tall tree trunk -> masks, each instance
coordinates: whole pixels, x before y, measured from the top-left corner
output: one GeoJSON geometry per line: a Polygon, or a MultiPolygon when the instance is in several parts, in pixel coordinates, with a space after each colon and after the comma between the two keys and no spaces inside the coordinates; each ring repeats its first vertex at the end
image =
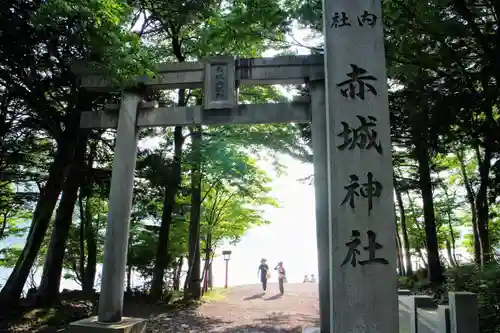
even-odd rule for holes
{"type": "Polygon", "coordinates": [[[419,181],[422,195],[424,215],[426,240],[427,240],[427,251],[428,275],[430,282],[439,285],[443,280],[442,269],[439,256],[439,251],[436,228],[433,200],[432,188],[429,165],[429,160],[427,150],[425,147],[419,155],[419,181]]]}
{"type": "Polygon", "coordinates": [[[85,212],[86,216],[85,221],[85,236],[87,255],[86,265],[85,269],[85,273],[83,277],[82,289],[86,295],[90,296],[94,296],[94,285],[97,267],[97,249],[96,232],[93,221],[92,214],[92,208],[90,200],[90,197],[87,197],[85,208],[85,212]]]}
{"type": "Polygon", "coordinates": [[[403,265],[402,247],[400,234],[399,233],[399,228],[397,214],[395,205],[393,205],[394,218],[395,224],[395,234],[396,248],[397,270],[399,275],[401,276],[405,276],[406,274],[403,265]]]}
{"type": "Polygon", "coordinates": [[[466,170],[465,158],[463,150],[459,150],[455,153],[459,161],[462,177],[466,191],[467,199],[469,203],[471,212],[471,219],[473,234],[474,256],[474,260],[476,264],[481,265],[481,248],[478,231],[477,218],[477,212],[475,200],[475,194],[474,192],[466,170]]]}
{"type": "Polygon", "coordinates": [[[211,290],[213,287],[213,264],[212,266],[213,259],[213,255],[211,259],[210,258],[209,269],[209,281],[208,286],[211,290]]]}
{"type": "Polygon", "coordinates": [[[92,193],[90,189],[90,185],[85,185],[80,193],[79,202],[81,220],[80,231],[80,259],[79,267],[82,285],[82,290],[87,297],[93,296],[97,262],[97,245],[95,237],[95,232],[93,222],[91,202],[91,197],[92,193]]]}
{"type": "Polygon", "coordinates": [[[197,300],[201,298],[201,287],[200,270],[201,260],[199,243],[200,245],[200,223],[201,201],[201,142],[202,138],[201,133],[201,126],[197,126],[191,129],[192,150],[193,158],[193,162],[191,170],[191,206],[189,232],[189,249],[188,266],[189,285],[185,298],[197,300]]]}
{"type": "Polygon", "coordinates": [[[48,251],[45,262],[41,281],[37,296],[37,304],[44,306],[56,302],[58,298],[63,266],[66,244],[72,222],[73,214],[77,199],[85,156],[88,138],[87,134],[80,134],[75,152],[74,160],[69,169],[63,188],[61,199],[57,210],[48,251]]]}
{"type": "Polygon", "coordinates": [[[81,187],[79,199],[80,219],[80,263],[79,267],[82,286],[82,290],[87,297],[92,298],[94,295],[94,286],[97,262],[97,246],[93,221],[93,215],[91,202],[93,191],[93,180],[92,175],[93,169],[93,165],[97,151],[97,142],[93,141],[89,144],[90,148],[89,157],[85,169],[85,180],[81,187]]]}
{"type": "Polygon", "coordinates": [[[401,240],[398,232],[395,233],[396,246],[396,250],[397,268],[400,276],[405,276],[406,274],[403,265],[402,253],[401,240]]]}
{"type": "Polygon", "coordinates": [[[489,179],[489,175],[491,164],[491,159],[492,155],[487,143],[486,142],[488,139],[485,134],[485,144],[484,155],[482,159],[478,147],[476,147],[476,153],[479,167],[480,183],[476,198],[477,218],[477,227],[481,250],[481,265],[483,266],[491,262],[492,255],[489,234],[489,206],[487,194],[489,179]]]}
{"type": "Polygon", "coordinates": [[[211,257],[211,235],[209,230],[208,236],[207,234],[206,241],[205,256],[204,260],[203,279],[203,286],[202,291],[204,292],[208,291],[208,284],[210,280],[209,273],[209,269],[211,257]]]}
{"type": "MultiPolygon", "coordinates": [[[[168,247],[170,228],[173,216],[172,215],[176,201],[175,200],[181,180],[181,161],[182,147],[184,142],[184,138],[182,132],[182,126],[176,126],[174,130],[174,155],[171,169],[171,173],[166,185],[160,230],[155,263],[153,271],[153,278],[151,288],[151,295],[154,300],[158,300],[162,297],[163,289],[163,283],[165,271],[168,263],[168,247]]],[[[179,106],[185,106],[185,89],[179,89],[178,94],[179,106]]]]}
{"type": "Polygon", "coordinates": [[[452,263],[455,267],[456,266],[458,265],[456,257],[456,242],[454,232],[454,230],[451,224],[451,222],[447,223],[449,224],[450,240],[451,240],[450,247],[450,254],[453,261],[452,263]]]}
{"type": "Polygon", "coordinates": [[[430,282],[436,285],[440,285],[443,280],[443,272],[440,260],[435,217],[434,213],[433,192],[430,171],[430,164],[428,140],[427,112],[420,111],[413,109],[413,135],[416,157],[418,162],[419,184],[423,202],[425,229],[427,247],[428,277],[430,282]]]}
{"type": "Polygon", "coordinates": [[[189,287],[189,280],[190,282],[189,277],[190,279],[189,273],[189,269],[188,267],[188,271],[185,277],[184,283],[183,285],[184,297],[187,297],[187,293],[190,291],[188,291],[189,287]]]}
{"type": "Polygon", "coordinates": [[[44,188],[41,191],[40,196],[35,209],[32,222],[25,245],[22,252],[17,261],[14,269],[0,292],[0,308],[11,308],[18,305],[24,286],[42,243],[48,227],[63,184],[66,166],[70,163],[74,148],[74,143],[78,132],[73,129],[68,129],[58,143],[55,159],[49,169],[49,176],[44,188]]]}
{"type": "Polygon", "coordinates": [[[423,264],[426,269],[429,267],[428,264],[428,263],[424,256],[420,247],[418,247],[415,249],[418,256],[421,260],[423,264]]]}
{"type": "Polygon", "coordinates": [[[401,191],[397,189],[395,191],[400,216],[400,220],[401,230],[403,238],[402,242],[404,261],[405,271],[407,276],[412,277],[413,273],[411,261],[411,257],[409,241],[408,232],[406,222],[406,213],[402,197],[401,191]]]}
{"type": "Polygon", "coordinates": [[[168,244],[171,222],[172,224],[172,214],[175,203],[174,204],[176,190],[173,189],[173,180],[170,178],[166,180],[171,184],[167,185],[164,192],[164,199],[162,212],[162,216],[159,234],[159,238],[157,248],[155,264],[153,270],[153,276],[151,288],[151,295],[154,300],[159,300],[162,298],[164,283],[164,276],[168,263],[168,244]]]}
{"type": "MultiPolygon", "coordinates": [[[[85,246],[85,223],[84,225],[85,217],[85,211],[83,201],[84,190],[85,184],[82,187],[78,200],[79,209],[80,213],[80,217],[79,240],[79,258],[78,273],[77,275],[82,283],[82,290],[83,288],[83,284],[85,272],[85,253],[86,255],[85,246]]],[[[76,264],[75,267],[76,269],[76,264]]]]}
{"type": "Polygon", "coordinates": [[[447,217],[447,221],[449,229],[451,243],[447,245],[447,249],[451,265],[453,266],[457,266],[456,257],[455,258],[456,243],[454,231],[452,224],[452,217],[451,213],[453,208],[450,205],[451,199],[446,188],[447,187],[442,188],[445,194],[447,204],[446,211],[447,217]]]}
{"type": "Polygon", "coordinates": [[[4,234],[6,229],[8,218],[8,214],[4,214],[6,213],[2,214],[2,222],[0,224],[0,239],[2,239],[4,238],[4,234]]]}
{"type": "MultiPolygon", "coordinates": [[[[133,240],[134,242],[133,236],[133,232],[131,231],[130,230],[128,239],[127,260],[126,281],[126,292],[130,294],[132,290],[131,286],[132,270],[132,265],[130,265],[130,259],[133,255],[133,249],[132,251],[133,245],[133,240]]],[[[133,223],[131,223],[131,230],[133,226],[133,223]]]]}
{"type": "Polygon", "coordinates": [[[131,282],[132,276],[132,267],[133,266],[129,265],[127,267],[127,274],[126,281],[127,285],[126,290],[129,294],[130,293],[132,292],[131,282]]]}

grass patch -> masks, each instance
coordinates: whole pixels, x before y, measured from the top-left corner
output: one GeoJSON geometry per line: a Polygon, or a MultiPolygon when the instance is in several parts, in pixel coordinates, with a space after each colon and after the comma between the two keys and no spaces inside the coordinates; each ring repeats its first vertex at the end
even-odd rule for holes
{"type": "Polygon", "coordinates": [[[170,300],[170,303],[174,303],[182,300],[184,296],[184,292],[182,291],[172,291],[172,296],[170,300]]]}
{"type": "Polygon", "coordinates": [[[208,291],[202,296],[201,300],[204,301],[219,301],[224,299],[229,289],[221,288],[215,288],[213,289],[208,291]]]}

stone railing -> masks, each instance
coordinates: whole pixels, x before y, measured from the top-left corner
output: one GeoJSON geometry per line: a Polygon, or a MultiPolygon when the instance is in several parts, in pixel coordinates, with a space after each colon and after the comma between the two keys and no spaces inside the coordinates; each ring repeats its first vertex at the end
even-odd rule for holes
{"type": "Polygon", "coordinates": [[[435,305],[430,296],[411,296],[408,291],[399,290],[399,333],[479,333],[479,321],[476,294],[467,292],[449,292],[449,305],[435,305]]]}

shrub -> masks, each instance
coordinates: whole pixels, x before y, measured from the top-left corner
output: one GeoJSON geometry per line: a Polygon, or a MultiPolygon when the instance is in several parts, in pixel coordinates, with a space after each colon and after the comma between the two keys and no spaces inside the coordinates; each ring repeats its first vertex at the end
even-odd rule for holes
{"type": "Polygon", "coordinates": [[[414,272],[414,279],[421,282],[422,283],[424,283],[424,281],[428,281],[428,269],[426,268],[420,268],[414,272]]]}
{"type": "Polygon", "coordinates": [[[414,285],[414,281],[410,278],[406,276],[398,276],[397,279],[397,283],[398,289],[407,289],[412,290],[414,285]]]}

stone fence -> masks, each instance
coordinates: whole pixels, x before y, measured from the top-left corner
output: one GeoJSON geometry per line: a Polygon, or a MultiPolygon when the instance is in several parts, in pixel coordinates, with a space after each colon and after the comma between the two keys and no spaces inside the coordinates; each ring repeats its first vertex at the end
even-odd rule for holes
{"type": "Polygon", "coordinates": [[[436,306],[431,297],[418,295],[412,297],[409,292],[404,290],[399,290],[399,333],[479,333],[479,321],[476,294],[467,292],[449,292],[449,305],[440,305],[436,306]]]}

